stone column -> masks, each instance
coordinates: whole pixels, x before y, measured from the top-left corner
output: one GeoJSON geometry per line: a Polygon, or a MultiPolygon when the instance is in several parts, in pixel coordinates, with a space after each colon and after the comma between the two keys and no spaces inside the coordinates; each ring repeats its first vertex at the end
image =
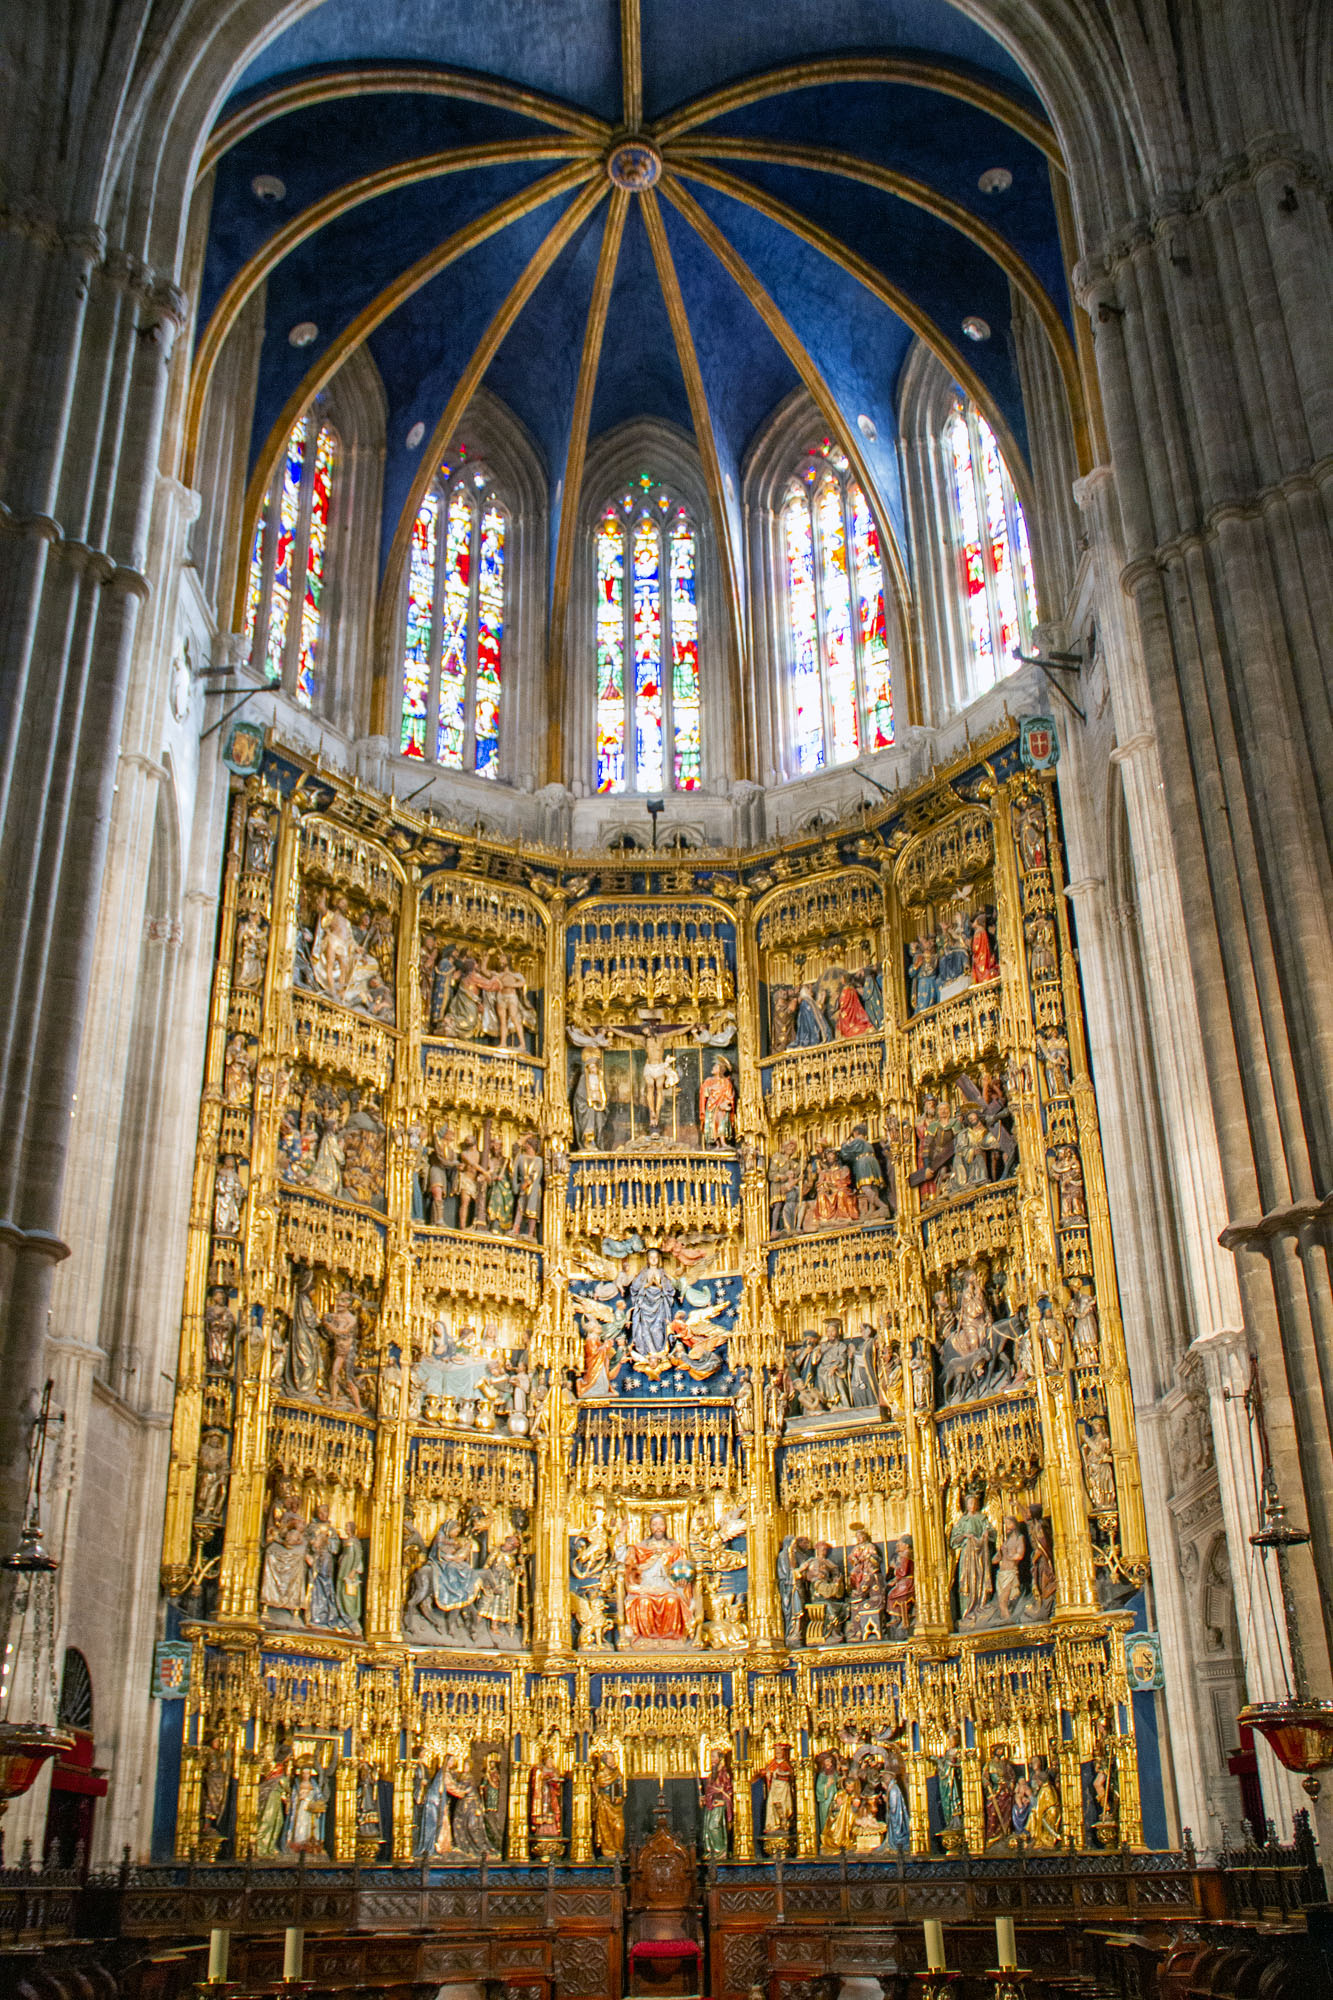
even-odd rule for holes
{"type": "Polygon", "coordinates": [[[41,314],[12,324],[11,418],[0,520],[13,543],[0,590],[0,744],[0,919],[7,946],[0,965],[0,1313],[6,1328],[0,1362],[9,1391],[0,1414],[0,1540],[8,1541],[21,1499],[21,1413],[27,1392],[41,1380],[54,1264],[67,1253],[60,1237],[60,1210],[124,711],[140,605],[146,595],[147,534],[172,345],[186,314],[182,294],[132,258],[105,251],[99,232],[9,213],[0,218],[0,269],[7,283],[20,274],[41,314]]]}
{"type": "MultiPolygon", "coordinates": [[[[1120,518],[1101,473],[1080,484],[1106,577],[1099,602],[1128,599],[1129,626],[1112,678],[1156,1036],[1165,1049],[1163,1114],[1173,1142],[1185,1250],[1202,1353],[1250,1344],[1258,1355],[1267,1443],[1282,1493],[1312,1529],[1312,1549],[1292,1562],[1292,1581],[1313,1693],[1330,1692],[1329,1621],[1333,1616],[1333,1326],[1324,1200],[1333,1185],[1333,991],[1325,974],[1333,891],[1328,864],[1333,555],[1326,501],[1333,474],[1333,412],[1324,345],[1333,308],[1333,235],[1315,164],[1288,138],[1237,143],[1226,163],[1128,225],[1079,264],[1075,284],[1092,321],[1120,518]],[[1210,1248],[1218,1238],[1238,1255],[1230,1273],[1210,1248]]],[[[1210,1375],[1210,1395],[1237,1599],[1244,1605],[1254,1504],[1248,1438],[1236,1432],[1236,1397],[1210,1375]]],[[[1280,1620],[1265,1611],[1246,1638],[1251,1694],[1282,1669],[1280,1620]]]]}
{"type": "MultiPolygon", "coordinates": [[[[1104,1052],[1097,1074],[1119,1272],[1126,1287],[1126,1338],[1136,1392],[1145,1498],[1152,1533],[1155,1600],[1161,1631],[1184,1642],[1174,1657],[1189,1662],[1198,1636],[1188,1629],[1175,1549],[1166,1531],[1167,1442],[1154,1405],[1172,1383],[1181,1342],[1198,1354],[1245,1352],[1244,1317],[1234,1264],[1217,1242],[1226,1214],[1223,1174],[1157,737],[1152,725],[1142,648],[1120,580],[1123,544],[1115,482],[1109,468],[1098,467],[1074,489],[1087,526],[1100,650],[1106,661],[1117,743],[1108,756],[1122,789],[1133,871],[1133,903],[1111,906],[1103,877],[1089,876],[1073,885],[1092,1045],[1104,1052]],[[1160,1158],[1145,1125],[1142,1100],[1134,1103],[1130,1050],[1139,1031],[1131,1001],[1124,993],[1118,930],[1136,931],[1151,1058],[1146,1078],[1156,1096],[1163,1138],[1160,1158]],[[1144,1220],[1142,1190],[1161,1176],[1174,1224],[1168,1254],[1179,1270],[1185,1323],[1173,1343],[1170,1281],[1154,1274],[1153,1230],[1144,1220]]],[[[1276,1699],[1283,1691],[1285,1634],[1244,1613],[1252,1554],[1247,1539],[1260,1519],[1234,1405],[1210,1376],[1209,1405],[1249,1696],[1276,1699]]],[[[1212,1837],[1196,1748],[1200,1720],[1187,1666],[1166,1689],[1180,1817],[1203,1846],[1212,1837]]],[[[1090,858],[1104,840],[1104,807],[1094,798],[1076,805],[1062,779],[1072,851],[1083,818],[1083,849],[1090,858]]],[[[1296,1785],[1266,1751],[1261,1753],[1270,1816],[1282,1822],[1303,1802],[1296,1785]]]]}

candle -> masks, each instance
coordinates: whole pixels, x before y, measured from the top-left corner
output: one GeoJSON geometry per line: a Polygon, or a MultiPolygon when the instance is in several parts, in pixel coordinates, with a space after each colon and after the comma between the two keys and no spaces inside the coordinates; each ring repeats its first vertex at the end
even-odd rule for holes
{"type": "Polygon", "coordinates": [[[931,1919],[923,1919],[923,1928],[928,1971],[942,1971],[946,1969],[943,1928],[941,1920],[931,1919]]]}
{"type": "Polygon", "coordinates": [[[285,1981],[301,1981],[303,1967],[303,1944],[304,1934],[302,1928],[288,1927],[285,1932],[283,1975],[285,1981]]]}
{"type": "Polygon", "coordinates": [[[210,1933],[208,1976],[209,1982],[225,1982],[227,1973],[229,1948],[229,1931],[224,1928],[213,1928],[210,1933]]]}
{"type": "Polygon", "coordinates": [[[1014,1922],[1011,1917],[1002,1916],[995,1919],[998,1969],[1017,1969],[1017,1964],[1014,1922]]]}

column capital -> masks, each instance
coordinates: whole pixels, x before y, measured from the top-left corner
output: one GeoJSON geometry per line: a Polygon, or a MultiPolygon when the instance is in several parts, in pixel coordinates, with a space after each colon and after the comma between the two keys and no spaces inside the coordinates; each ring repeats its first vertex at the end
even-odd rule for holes
{"type": "Polygon", "coordinates": [[[1156,745],[1156,733],[1148,729],[1137,733],[1118,744],[1110,751],[1108,761],[1117,765],[1125,762],[1144,751],[1156,745]]]}
{"type": "Polygon", "coordinates": [[[71,1247],[53,1233],[40,1230],[26,1230],[9,1218],[0,1217],[0,1241],[17,1252],[56,1263],[66,1260],[71,1254],[71,1247]]]}
{"type": "Polygon", "coordinates": [[[1333,1219],[1333,1194],[1320,1199],[1312,1197],[1305,1200],[1273,1208],[1258,1218],[1246,1218],[1228,1223],[1216,1240],[1227,1250],[1254,1250],[1266,1252],[1278,1238],[1297,1235],[1308,1228],[1326,1225],[1333,1219]]]}
{"type": "Polygon", "coordinates": [[[1114,490],[1115,476],[1113,467],[1108,463],[1095,465],[1085,474],[1076,479],[1072,484],[1072,494],[1081,511],[1087,512],[1107,490],[1114,490]]]}

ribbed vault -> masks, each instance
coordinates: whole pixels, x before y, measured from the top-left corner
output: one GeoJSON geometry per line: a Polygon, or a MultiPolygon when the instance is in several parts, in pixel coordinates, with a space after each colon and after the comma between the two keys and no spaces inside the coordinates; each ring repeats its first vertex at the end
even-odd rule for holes
{"type": "MultiPolygon", "coordinates": [[[[728,38],[695,6],[668,36],[662,0],[620,0],[614,43],[597,0],[558,0],[550,30],[586,29],[582,56],[525,44],[515,30],[534,18],[512,0],[454,11],[439,54],[491,55],[500,72],[383,58],[384,37],[353,29],[345,0],[331,0],[268,50],[224,112],[204,156],[213,199],[186,435],[193,461],[212,369],[246,302],[265,286],[267,329],[259,373],[245,517],[252,523],[278,452],[296,416],[361,346],[383,378],[389,411],[381,560],[386,602],[400,587],[411,523],[440,457],[482,386],[513,408],[545,458],[551,494],[551,714],[560,715],[579,508],[589,441],[622,421],[651,417],[693,432],[708,489],[735,653],[743,654],[742,474],[748,447],[776,406],[802,384],[874,501],[900,600],[910,602],[894,419],[897,374],[918,335],[988,414],[1022,485],[1027,435],[1008,319],[1016,291],[1044,329],[1066,384],[1082,453],[1082,407],[1060,236],[1063,185],[1051,132],[997,44],[987,68],[983,37],[938,0],[890,0],[866,10],[889,40],[945,23],[941,48],[882,47],[782,60],[755,74],[707,75],[732,59],[728,38]],[[984,322],[991,335],[974,345],[962,338],[964,320],[984,322]],[[618,71],[618,116],[610,116],[610,71],[618,71]],[[305,345],[288,338],[302,324],[317,330],[305,345]],[[684,81],[704,86],[668,102],[684,81]]],[[[773,0],[768,34],[743,40],[785,54],[821,40],[805,0],[773,0]]],[[[406,15],[397,45],[414,47],[406,15]]]]}

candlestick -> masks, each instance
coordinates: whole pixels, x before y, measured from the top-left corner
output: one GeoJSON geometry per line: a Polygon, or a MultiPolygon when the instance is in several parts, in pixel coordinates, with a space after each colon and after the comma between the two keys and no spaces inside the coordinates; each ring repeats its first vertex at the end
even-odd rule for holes
{"type": "MultiPolygon", "coordinates": [[[[992,2000],[1024,2000],[1024,1989],[1033,1975],[1029,1968],[1009,1967],[986,1969],[982,1976],[991,1983],[992,2000]]],[[[957,1975],[943,1975],[951,1979],[957,1975]]]]}
{"type": "Polygon", "coordinates": [[[285,1932],[283,1974],[284,1982],[301,1981],[303,1969],[303,1955],[304,1933],[302,1928],[288,1927],[285,1932]]]}
{"type": "Polygon", "coordinates": [[[942,1971],[946,1969],[943,1927],[940,1920],[927,1918],[923,1920],[923,1928],[927,1965],[929,1972],[942,1971]]]}
{"type": "Polygon", "coordinates": [[[208,1971],[208,1980],[212,1983],[222,1983],[226,1981],[229,1952],[229,1931],[225,1928],[213,1928],[210,1932],[208,1971]]]}
{"type": "Polygon", "coordinates": [[[1013,1919],[1006,1916],[998,1916],[995,1923],[998,1967],[1002,1970],[1011,1970],[1017,1967],[1015,1932],[1013,1919]]]}

